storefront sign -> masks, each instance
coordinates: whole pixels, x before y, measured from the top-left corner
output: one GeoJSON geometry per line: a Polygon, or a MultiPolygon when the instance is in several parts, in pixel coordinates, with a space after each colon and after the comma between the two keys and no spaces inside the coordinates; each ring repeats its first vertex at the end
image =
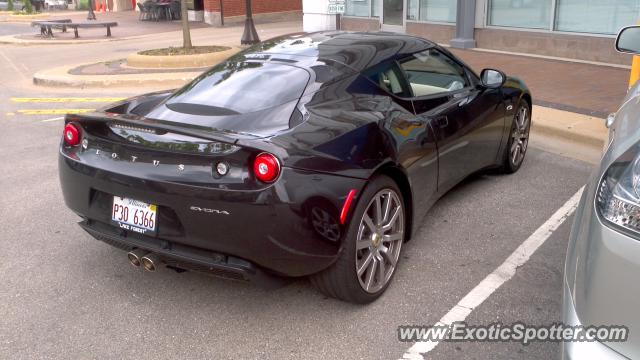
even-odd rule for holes
{"type": "Polygon", "coordinates": [[[328,14],[343,14],[345,11],[345,0],[329,0],[328,9],[328,14]]]}

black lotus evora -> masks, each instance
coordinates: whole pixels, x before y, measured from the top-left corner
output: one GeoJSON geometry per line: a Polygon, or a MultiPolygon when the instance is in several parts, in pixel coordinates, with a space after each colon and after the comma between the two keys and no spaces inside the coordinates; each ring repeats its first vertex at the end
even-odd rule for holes
{"type": "Polygon", "coordinates": [[[177,270],[193,270],[233,279],[273,284],[288,277],[311,276],[312,283],[326,295],[357,303],[367,303],[379,297],[389,285],[400,260],[401,249],[432,204],[449,189],[469,175],[483,169],[498,168],[507,173],[518,171],[528,146],[532,98],[523,81],[488,68],[479,75],[445,49],[423,38],[387,33],[318,32],[294,34],[265,41],[230,58],[177,91],[153,93],[133,98],[89,114],[67,115],[59,159],[60,179],[66,205],[83,218],[79,225],[97,239],[127,251],[130,262],[151,271],[162,264],[177,270]]]}

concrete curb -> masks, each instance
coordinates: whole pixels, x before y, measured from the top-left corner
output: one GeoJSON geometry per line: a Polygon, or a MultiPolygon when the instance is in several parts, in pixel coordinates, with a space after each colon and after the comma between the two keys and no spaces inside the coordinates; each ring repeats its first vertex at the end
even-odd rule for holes
{"type": "Polygon", "coordinates": [[[239,52],[239,48],[231,47],[227,50],[213,53],[190,55],[156,56],[142,55],[137,53],[127,56],[127,66],[135,68],[174,68],[192,68],[209,67],[215,65],[239,52]]]}
{"type": "MultiPolygon", "coordinates": [[[[23,39],[16,38],[15,35],[0,36],[0,44],[5,44],[25,46],[38,45],[66,45],[110,42],[144,38],[152,35],[148,34],[144,35],[125,37],[98,38],[92,39],[23,39]]],[[[33,31],[37,31],[35,27],[33,31]]]]}
{"type": "Polygon", "coordinates": [[[35,85],[54,87],[87,88],[127,87],[153,86],[170,88],[182,86],[202,73],[200,72],[176,72],[154,73],[131,74],[117,75],[73,75],[69,74],[69,70],[83,64],[73,66],[64,66],[38,72],[34,74],[33,81],[35,85]]]}
{"type": "Polygon", "coordinates": [[[590,116],[539,106],[534,106],[533,111],[532,131],[540,135],[554,137],[595,148],[602,149],[608,138],[608,130],[605,125],[605,120],[590,116]]]}

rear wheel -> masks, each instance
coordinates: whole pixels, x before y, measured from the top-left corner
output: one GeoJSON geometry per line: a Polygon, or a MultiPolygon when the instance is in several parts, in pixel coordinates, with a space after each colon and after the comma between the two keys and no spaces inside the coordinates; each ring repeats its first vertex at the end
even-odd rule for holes
{"type": "Polygon", "coordinates": [[[382,295],[391,282],[396,270],[404,237],[405,225],[405,210],[402,195],[396,183],[391,179],[385,176],[379,176],[372,180],[361,195],[344,238],[343,250],[335,264],[328,269],[311,277],[312,284],[325,294],[346,301],[357,303],[370,303],[382,295]]]}
{"type": "Polygon", "coordinates": [[[509,139],[504,151],[502,167],[503,172],[509,174],[514,173],[519,170],[525,157],[528,146],[531,122],[531,114],[530,107],[527,101],[522,99],[519,103],[518,107],[512,121],[511,129],[509,135],[509,139]]]}

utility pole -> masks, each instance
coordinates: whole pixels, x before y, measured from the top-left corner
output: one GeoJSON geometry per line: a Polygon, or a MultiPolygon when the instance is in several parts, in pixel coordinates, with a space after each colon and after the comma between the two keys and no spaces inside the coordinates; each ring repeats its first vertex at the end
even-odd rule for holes
{"type": "Polygon", "coordinates": [[[241,45],[250,45],[255,44],[260,42],[260,40],[255,27],[252,16],[252,0],[246,0],[246,15],[245,26],[241,41],[241,45]]]}
{"type": "Polygon", "coordinates": [[[220,25],[224,27],[224,0],[220,0],[220,16],[221,18],[220,25]]]}

